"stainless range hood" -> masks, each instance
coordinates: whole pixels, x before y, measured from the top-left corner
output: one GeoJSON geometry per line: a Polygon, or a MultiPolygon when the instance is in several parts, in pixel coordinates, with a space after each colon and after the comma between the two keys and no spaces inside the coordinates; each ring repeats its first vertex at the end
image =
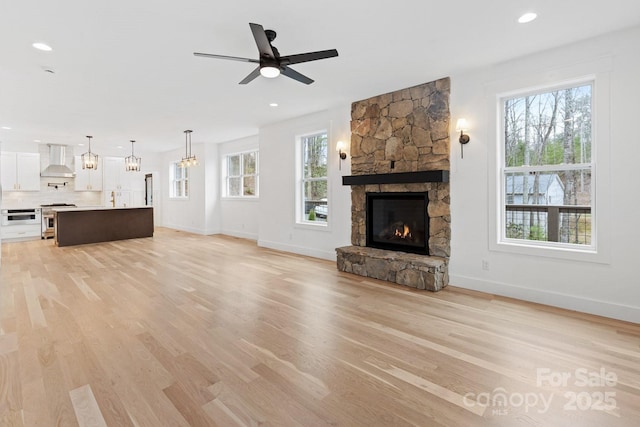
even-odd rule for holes
{"type": "Polygon", "coordinates": [[[75,175],[74,171],[69,168],[66,164],[66,145],[51,144],[47,144],[49,148],[49,157],[50,161],[48,166],[41,172],[41,177],[69,178],[73,178],[75,175]]]}

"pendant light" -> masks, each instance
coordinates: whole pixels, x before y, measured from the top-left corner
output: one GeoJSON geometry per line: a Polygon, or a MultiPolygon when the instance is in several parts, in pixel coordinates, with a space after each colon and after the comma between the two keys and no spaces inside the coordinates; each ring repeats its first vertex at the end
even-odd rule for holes
{"type": "Polygon", "coordinates": [[[183,157],[179,164],[180,167],[186,167],[195,166],[198,164],[196,156],[192,155],[191,148],[191,136],[192,130],[185,130],[185,157],[183,157]]]}
{"type": "Polygon", "coordinates": [[[89,141],[88,143],[89,147],[88,152],[81,155],[82,169],[97,170],[98,166],[98,155],[91,152],[91,142],[92,136],[86,136],[89,141]]]}
{"type": "Polygon", "coordinates": [[[140,171],[141,165],[141,158],[134,155],[134,146],[135,140],[130,140],[132,147],[132,151],[131,156],[127,156],[125,159],[125,167],[126,171],[140,171]]]}

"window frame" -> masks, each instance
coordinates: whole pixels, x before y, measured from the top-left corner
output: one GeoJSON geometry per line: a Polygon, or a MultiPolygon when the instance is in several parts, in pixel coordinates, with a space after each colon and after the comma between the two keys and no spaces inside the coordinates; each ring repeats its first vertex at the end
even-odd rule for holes
{"type": "Polygon", "coordinates": [[[488,143],[487,233],[489,250],[508,254],[550,258],[593,263],[610,264],[612,243],[611,184],[610,152],[611,148],[611,87],[612,57],[604,56],[591,61],[575,63],[548,70],[531,70],[527,73],[508,76],[484,84],[487,123],[494,123],[488,129],[488,138],[494,143],[488,143]],[[503,129],[501,122],[501,99],[515,95],[582,83],[586,81],[593,81],[592,103],[593,109],[593,127],[592,174],[598,178],[593,184],[592,201],[592,242],[594,249],[587,250],[559,247],[531,245],[526,242],[505,242],[500,239],[502,225],[500,217],[502,211],[501,196],[503,190],[501,181],[503,177],[499,167],[502,163],[503,129]]]}
{"type": "Polygon", "coordinates": [[[297,135],[295,139],[296,147],[296,206],[295,219],[297,227],[325,230],[330,230],[331,207],[330,199],[329,160],[329,149],[330,134],[328,129],[320,129],[315,131],[297,135]],[[326,174],[322,177],[307,178],[304,176],[305,164],[305,148],[304,144],[306,139],[319,135],[326,135],[326,165],[327,169],[326,174]],[[326,184],[327,190],[327,216],[325,221],[312,221],[308,220],[305,210],[305,184],[309,182],[322,182],[323,180],[326,184]]]}
{"type": "Polygon", "coordinates": [[[230,153],[225,155],[223,163],[223,175],[224,188],[223,197],[227,199],[232,199],[236,200],[247,199],[254,200],[259,198],[259,149],[252,149],[239,152],[230,153]],[[255,174],[244,174],[244,155],[251,153],[255,153],[255,174]],[[244,195],[244,181],[246,177],[255,177],[255,195],[244,195]],[[231,195],[229,189],[230,178],[240,178],[240,186],[241,194],[237,195],[231,195]],[[229,164],[232,157],[237,157],[239,157],[239,170],[240,174],[231,176],[229,164]]]}
{"type": "Polygon", "coordinates": [[[169,193],[170,191],[169,198],[173,200],[189,200],[189,188],[188,184],[189,180],[189,168],[184,166],[180,166],[180,162],[170,162],[170,167],[169,176],[170,180],[169,193]],[[180,184],[182,195],[176,195],[176,183],[179,182],[182,184],[180,184]],[[177,169],[183,169],[183,175],[180,179],[176,179],[176,175],[177,169]]]}
{"type": "MultiPolygon", "coordinates": [[[[499,140],[498,152],[500,163],[500,191],[498,196],[500,205],[499,229],[499,243],[507,245],[522,245],[534,247],[563,249],[568,251],[589,252],[596,253],[597,231],[597,215],[595,203],[596,196],[597,178],[595,172],[595,160],[598,142],[595,137],[595,123],[598,119],[595,113],[595,78],[589,78],[584,80],[579,80],[553,85],[540,87],[533,89],[526,89],[520,92],[514,91],[505,96],[498,96],[498,107],[501,113],[499,117],[499,140]],[[527,96],[544,94],[584,86],[591,86],[591,158],[589,162],[582,163],[537,165],[510,166],[506,165],[505,116],[504,112],[506,101],[516,98],[523,98],[527,96]],[[507,236],[507,216],[506,207],[507,203],[506,184],[506,178],[509,173],[517,174],[526,173],[547,173],[573,171],[586,170],[591,174],[590,206],[591,224],[590,244],[580,244],[557,242],[540,240],[511,238],[507,236]]],[[[541,204],[539,206],[551,206],[553,205],[541,204]]]]}

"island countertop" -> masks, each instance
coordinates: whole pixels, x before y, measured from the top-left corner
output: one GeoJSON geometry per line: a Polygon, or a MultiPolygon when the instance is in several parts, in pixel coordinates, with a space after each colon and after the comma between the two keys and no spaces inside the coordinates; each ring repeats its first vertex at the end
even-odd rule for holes
{"type": "Polygon", "coordinates": [[[54,209],[55,244],[59,246],[66,246],[147,237],[152,237],[154,232],[153,215],[153,207],[62,207],[54,209]]]}
{"type": "Polygon", "coordinates": [[[139,206],[133,207],[129,206],[125,207],[96,206],[62,206],[60,207],[54,207],[50,209],[55,212],[70,211],[76,211],[99,210],[109,210],[128,209],[149,208],[153,208],[149,206],[139,206]]]}

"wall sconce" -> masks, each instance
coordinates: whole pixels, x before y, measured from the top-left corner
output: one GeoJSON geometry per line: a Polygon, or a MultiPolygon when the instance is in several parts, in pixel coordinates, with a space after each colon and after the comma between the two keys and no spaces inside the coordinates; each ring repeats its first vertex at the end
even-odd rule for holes
{"type": "Polygon", "coordinates": [[[347,155],[348,154],[344,151],[346,148],[346,144],[342,141],[338,141],[336,145],[336,151],[338,151],[340,160],[339,161],[339,170],[341,170],[341,166],[342,160],[346,159],[347,155]]]}
{"type": "Polygon", "coordinates": [[[461,158],[463,158],[463,149],[464,145],[468,143],[470,139],[469,135],[465,134],[464,135],[464,131],[469,129],[468,121],[464,118],[457,119],[456,130],[460,132],[459,142],[461,145],[461,158]]]}

